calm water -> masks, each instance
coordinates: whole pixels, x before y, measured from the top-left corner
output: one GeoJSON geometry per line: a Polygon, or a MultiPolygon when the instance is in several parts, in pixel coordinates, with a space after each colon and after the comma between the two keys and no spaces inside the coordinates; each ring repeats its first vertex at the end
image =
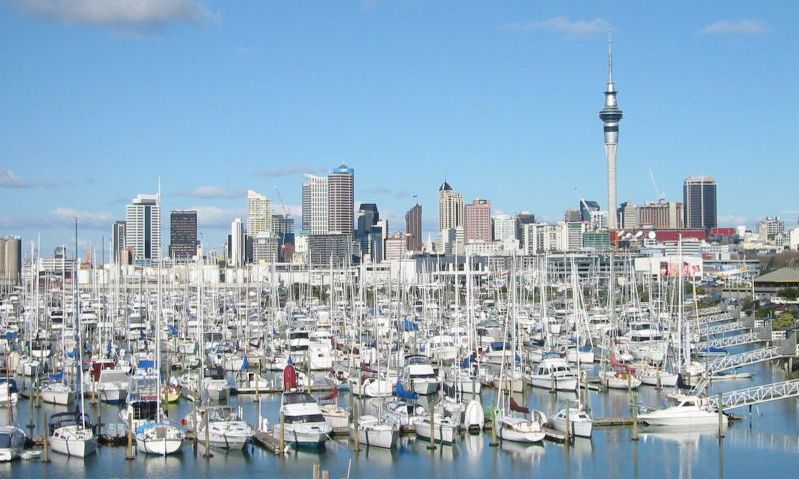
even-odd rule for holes
{"type": "MultiPolygon", "coordinates": [[[[463,435],[455,446],[440,446],[433,452],[426,450],[428,443],[403,436],[397,451],[364,448],[356,455],[347,439],[329,440],[323,452],[291,452],[289,456],[279,457],[254,446],[242,451],[228,452],[214,451],[214,457],[207,460],[187,442],[181,454],[165,458],[139,455],[132,461],[125,460],[125,447],[99,448],[97,454],[84,461],[51,453],[51,463],[17,461],[11,464],[0,464],[0,477],[143,477],[196,478],[242,477],[255,474],[261,477],[311,477],[312,465],[318,463],[335,479],[345,477],[351,464],[350,478],[393,477],[595,477],[656,478],[789,477],[799,469],[799,401],[792,399],[755,406],[750,417],[747,408],[733,411],[745,419],[730,426],[722,443],[716,438],[716,429],[668,431],[641,431],[639,442],[631,441],[631,428],[595,428],[592,440],[579,440],[571,447],[549,442],[541,446],[524,446],[507,442],[496,448],[489,447],[490,434],[475,436],[463,435]]],[[[626,392],[592,393],[589,397],[594,417],[629,416],[630,402],[626,392]]],[[[712,393],[783,380],[785,374],[775,366],[763,364],[742,369],[756,373],[752,380],[722,382],[712,385],[712,393]]],[[[527,389],[524,399],[529,406],[551,414],[565,406],[574,395],[527,389]]],[[[665,392],[659,394],[652,388],[641,387],[639,400],[646,405],[663,405],[665,392]]],[[[272,422],[276,420],[280,398],[274,395],[262,397],[262,411],[272,422]]],[[[257,408],[253,398],[231,399],[233,405],[241,404],[250,423],[256,424],[257,408]]],[[[40,434],[43,415],[66,409],[44,405],[35,411],[36,435],[40,434]]],[[[23,400],[15,409],[18,425],[28,425],[30,405],[23,400]]],[[[169,417],[179,419],[190,411],[191,404],[182,402],[168,407],[169,417]]],[[[118,407],[103,405],[101,413],[106,423],[118,421],[118,407]]],[[[495,391],[485,390],[482,399],[485,405],[494,403],[495,391]]],[[[0,408],[0,422],[5,422],[6,411],[0,408]]],[[[98,416],[98,408],[91,407],[93,418],[98,416]]],[[[346,393],[341,402],[347,403],[346,393]]]]}

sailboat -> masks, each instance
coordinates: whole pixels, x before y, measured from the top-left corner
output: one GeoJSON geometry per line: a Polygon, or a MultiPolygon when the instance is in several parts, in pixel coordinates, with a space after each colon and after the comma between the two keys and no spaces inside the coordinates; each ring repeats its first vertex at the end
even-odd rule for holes
{"type": "Polygon", "coordinates": [[[156,336],[155,341],[156,346],[155,355],[155,380],[156,384],[155,396],[149,400],[155,404],[155,416],[153,421],[143,421],[135,429],[136,446],[139,451],[149,454],[166,456],[175,453],[180,450],[185,435],[182,429],[178,426],[163,420],[163,411],[160,405],[161,397],[161,370],[160,366],[161,360],[161,328],[160,324],[162,317],[161,307],[162,303],[161,290],[161,269],[159,262],[158,275],[158,305],[155,332],[156,336]]]}
{"type": "Polygon", "coordinates": [[[50,436],[48,440],[53,451],[75,457],[86,457],[96,452],[97,442],[93,429],[87,426],[86,417],[84,413],[84,398],[83,387],[84,383],[83,372],[83,349],[80,318],[80,297],[78,290],[77,260],[78,256],[77,245],[77,233],[78,223],[75,219],[75,249],[76,267],[73,273],[73,280],[76,299],[75,303],[78,357],[77,361],[80,409],[78,413],[74,415],[71,422],[67,416],[61,416],[68,421],[60,422],[54,421],[59,415],[52,417],[48,426],[50,436]]]}

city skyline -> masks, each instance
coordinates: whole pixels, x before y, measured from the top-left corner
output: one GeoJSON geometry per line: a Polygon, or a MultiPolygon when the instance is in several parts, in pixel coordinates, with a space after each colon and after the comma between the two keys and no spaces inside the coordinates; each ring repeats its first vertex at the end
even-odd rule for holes
{"type": "Polygon", "coordinates": [[[786,20],[797,7],[768,5],[756,10],[744,2],[693,6],[691,19],[678,18],[675,6],[652,6],[648,15],[634,15],[627,2],[582,4],[576,7],[512,4],[501,11],[477,5],[449,12],[446,5],[346,4],[315,6],[324,20],[311,20],[320,37],[305,38],[301,7],[261,6],[250,9],[224,3],[185,1],[208,17],[198,23],[166,20],[164,25],[118,25],[42,18],[35,10],[1,4],[2,37],[21,45],[6,61],[6,90],[0,93],[9,112],[0,121],[0,140],[7,147],[0,163],[0,192],[14,208],[0,215],[0,233],[23,236],[25,252],[41,232],[43,253],[71,240],[71,218],[79,217],[82,245],[109,242],[114,221],[125,219],[125,203],[162,183],[161,210],[197,209],[200,232],[209,248],[220,250],[234,217],[246,218],[246,189],[258,190],[272,201],[272,212],[300,216],[302,174],[324,174],[341,162],[356,168],[355,203],[376,203],[394,231],[402,231],[404,213],[417,201],[424,206],[423,239],[437,234],[437,187],[445,175],[466,200],[489,198],[495,215],[527,210],[553,223],[578,202],[576,192],[607,210],[604,147],[595,117],[607,79],[607,29],[614,29],[614,79],[623,91],[624,137],[619,146],[618,202],[656,200],[662,192],[669,201],[681,201],[684,177],[706,174],[717,178],[719,226],[753,225],[766,216],[794,217],[787,175],[771,174],[787,164],[798,144],[790,133],[795,127],[789,61],[796,49],[786,20]],[[62,81],[45,83],[36,70],[51,65],[62,81]],[[346,22],[367,36],[337,32],[335,22],[346,22]],[[453,24],[440,31],[423,21],[449,18],[453,24]],[[753,183],[772,182],[769,196],[757,195],[753,183]],[[769,121],[751,123],[750,118],[769,110],[769,121]],[[263,19],[275,32],[261,33],[258,19],[263,19]],[[205,75],[203,81],[185,73],[194,68],[205,75]],[[269,43],[282,35],[293,43],[269,43]],[[216,112],[227,118],[225,125],[213,119],[216,112]],[[757,95],[743,94],[755,84],[757,95]],[[87,53],[72,59],[75,48],[87,53]],[[406,34],[418,39],[406,46],[406,34]],[[654,26],[670,23],[668,31],[654,26]]]}

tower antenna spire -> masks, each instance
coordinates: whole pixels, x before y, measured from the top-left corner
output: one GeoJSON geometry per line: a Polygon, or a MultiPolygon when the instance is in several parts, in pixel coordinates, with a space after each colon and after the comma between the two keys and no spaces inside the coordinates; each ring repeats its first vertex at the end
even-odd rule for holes
{"type": "Polygon", "coordinates": [[[608,32],[608,83],[611,84],[613,83],[612,75],[613,71],[612,64],[612,29],[609,29],[608,32]]]}

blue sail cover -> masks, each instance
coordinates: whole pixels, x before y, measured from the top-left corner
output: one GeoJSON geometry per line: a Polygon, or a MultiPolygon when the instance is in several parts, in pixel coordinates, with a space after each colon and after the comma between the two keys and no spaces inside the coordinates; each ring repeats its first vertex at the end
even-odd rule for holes
{"type": "Polygon", "coordinates": [[[407,391],[399,380],[396,385],[395,393],[400,399],[413,400],[418,399],[419,395],[412,391],[407,391]]]}
{"type": "Polygon", "coordinates": [[[140,369],[147,369],[154,368],[155,364],[153,360],[145,359],[139,359],[137,367],[140,369]]]}
{"type": "Polygon", "coordinates": [[[419,324],[405,317],[402,322],[403,330],[406,332],[414,332],[419,331],[419,324]]]}

